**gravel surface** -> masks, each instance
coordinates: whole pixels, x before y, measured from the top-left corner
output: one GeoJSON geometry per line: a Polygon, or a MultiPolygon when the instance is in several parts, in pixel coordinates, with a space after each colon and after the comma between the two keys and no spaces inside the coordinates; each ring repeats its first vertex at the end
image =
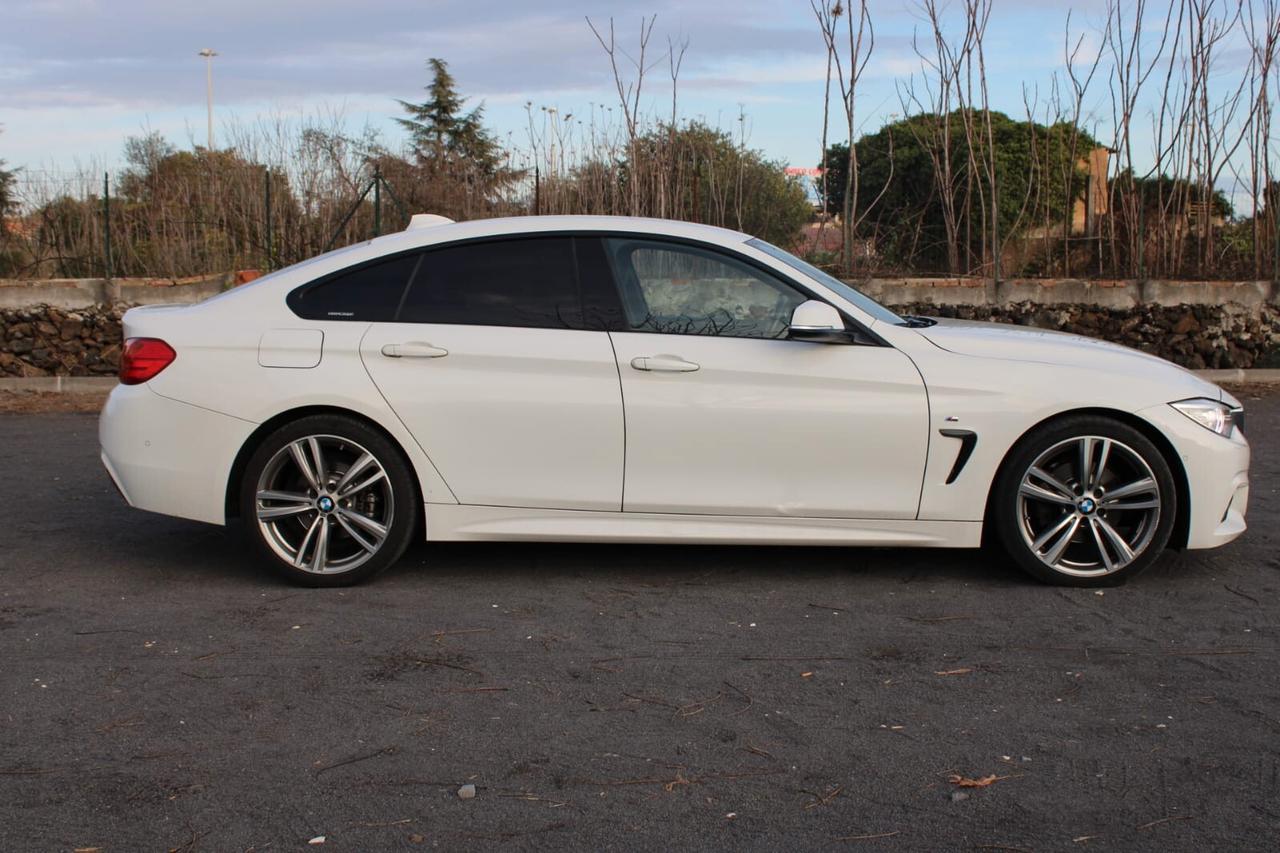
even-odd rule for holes
{"type": "Polygon", "coordinates": [[[6,479],[0,570],[0,850],[210,850],[536,849],[1273,850],[1280,831],[1280,557],[1276,556],[1280,514],[1280,395],[1248,399],[1255,460],[1249,534],[1220,551],[1173,554],[1133,584],[1101,592],[1041,587],[982,551],[460,544],[416,547],[395,570],[355,590],[302,590],[283,585],[253,563],[239,533],[126,509],[98,464],[95,418],[81,414],[11,414],[0,417],[0,464],[6,479]]]}

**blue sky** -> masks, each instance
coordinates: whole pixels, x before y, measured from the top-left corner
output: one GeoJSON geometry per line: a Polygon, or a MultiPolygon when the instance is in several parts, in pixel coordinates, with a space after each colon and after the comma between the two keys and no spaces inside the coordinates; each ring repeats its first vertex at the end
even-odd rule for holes
{"type": "MultiPolygon", "coordinates": [[[[485,105],[488,125],[522,145],[526,140],[525,102],[584,115],[592,103],[614,105],[616,97],[606,58],[583,17],[605,24],[614,17],[622,45],[633,46],[642,15],[658,14],[650,51],[665,52],[667,36],[690,41],[680,81],[680,113],[734,129],[740,107],[747,114],[748,144],[792,165],[814,165],[818,159],[825,54],[808,0],[678,0],[523,2],[484,0],[308,0],[211,0],[205,3],[141,0],[6,0],[6,26],[0,38],[0,158],[29,169],[71,169],[75,163],[119,164],[124,137],[156,129],[183,147],[205,136],[205,70],[197,51],[206,45],[221,52],[214,65],[216,124],[265,116],[339,111],[351,127],[370,123],[393,147],[398,140],[395,98],[418,99],[426,81],[425,58],[436,55],[448,60],[463,93],[485,105]]],[[[1105,13],[1103,0],[997,0],[986,43],[993,107],[1021,116],[1025,85],[1044,99],[1052,72],[1062,65],[1064,26],[1069,8],[1076,31],[1100,30],[1105,13]]],[[[872,130],[901,111],[897,89],[920,64],[911,47],[912,31],[924,25],[914,3],[873,2],[878,42],[859,97],[860,129],[872,130]]],[[[646,105],[660,114],[670,110],[670,89],[664,64],[651,71],[646,105]]],[[[1106,119],[1110,109],[1104,81],[1098,82],[1088,105],[1096,120],[1106,119]]]]}

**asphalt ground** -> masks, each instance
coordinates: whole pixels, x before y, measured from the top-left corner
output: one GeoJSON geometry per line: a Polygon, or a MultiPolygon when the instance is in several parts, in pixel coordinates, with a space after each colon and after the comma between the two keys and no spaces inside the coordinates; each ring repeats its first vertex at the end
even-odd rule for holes
{"type": "Polygon", "coordinates": [[[1280,526],[1280,394],[1247,400],[1255,456],[1249,534],[1219,551],[1173,554],[1133,583],[1103,592],[1042,587],[984,552],[668,546],[424,544],[371,584],[348,590],[303,590],[284,585],[253,562],[240,532],[131,511],[116,495],[98,461],[93,415],[12,413],[0,417],[0,851],[319,850],[445,849],[1274,850],[1280,833],[1280,526]]]}

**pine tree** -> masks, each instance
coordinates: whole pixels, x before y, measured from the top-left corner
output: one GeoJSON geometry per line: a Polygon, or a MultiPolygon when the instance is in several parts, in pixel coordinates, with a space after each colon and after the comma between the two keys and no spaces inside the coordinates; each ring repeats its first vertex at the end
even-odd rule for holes
{"type": "MultiPolygon", "coordinates": [[[[14,192],[14,185],[16,181],[15,172],[4,169],[5,161],[0,159],[0,224],[15,203],[14,192]]],[[[4,232],[0,230],[0,240],[6,236],[4,232]]]]}
{"type": "Polygon", "coordinates": [[[14,172],[4,169],[5,161],[0,160],[0,221],[8,214],[10,208],[14,206],[13,187],[16,180],[14,172]]]}
{"type": "Polygon", "coordinates": [[[431,57],[427,64],[433,79],[426,88],[429,98],[421,103],[398,101],[409,117],[395,120],[410,133],[417,160],[437,173],[457,171],[459,167],[487,180],[497,176],[500,159],[500,147],[483,125],[483,103],[469,112],[463,112],[463,101],[445,60],[431,57]]]}
{"type": "Polygon", "coordinates": [[[0,276],[10,276],[16,274],[20,266],[21,258],[16,248],[9,248],[15,244],[5,220],[15,211],[17,204],[15,195],[16,173],[12,170],[5,169],[5,161],[0,159],[0,276]]]}

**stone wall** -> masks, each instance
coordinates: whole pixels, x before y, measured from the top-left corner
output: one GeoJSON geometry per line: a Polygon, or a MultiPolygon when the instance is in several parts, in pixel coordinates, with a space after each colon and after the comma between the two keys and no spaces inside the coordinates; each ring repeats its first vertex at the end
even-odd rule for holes
{"type": "Polygon", "coordinates": [[[120,316],[131,306],[141,304],[172,303],[187,304],[197,302],[258,276],[256,271],[241,271],[229,274],[176,280],[150,279],[114,279],[0,280],[0,377],[83,376],[110,376],[118,371],[121,340],[120,316]]]}
{"type": "Polygon", "coordinates": [[[69,310],[85,309],[97,305],[179,303],[196,302],[259,276],[259,270],[244,270],[233,273],[183,279],[0,279],[0,309],[26,308],[42,304],[69,310]]]}
{"type": "Polygon", "coordinates": [[[0,376],[27,377],[57,375],[84,376],[114,375],[118,368],[121,342],[120,319],[126,307],[100,305],[74,311],[41,305],[28,308],[0,308],[0,376]]]}
{"type": "MultiPolygon", "coordinates": [[[[1280,303],[1271,282],[1103,282],[1070,280],[994,282],[977,280],[874,280],[855,283],[863,291],[903,313],[1003,322],[1074,332],[1133,346],[1194,369],[1280,367],[1280,303]]],[[[130,304],[161,302],[196,302],[235,283],[232,277],[219,277],[187,283],[106,281],[0,282],[0,376],[111,375],[117,370],[121,340],[120,317],[130,304]]]]}

